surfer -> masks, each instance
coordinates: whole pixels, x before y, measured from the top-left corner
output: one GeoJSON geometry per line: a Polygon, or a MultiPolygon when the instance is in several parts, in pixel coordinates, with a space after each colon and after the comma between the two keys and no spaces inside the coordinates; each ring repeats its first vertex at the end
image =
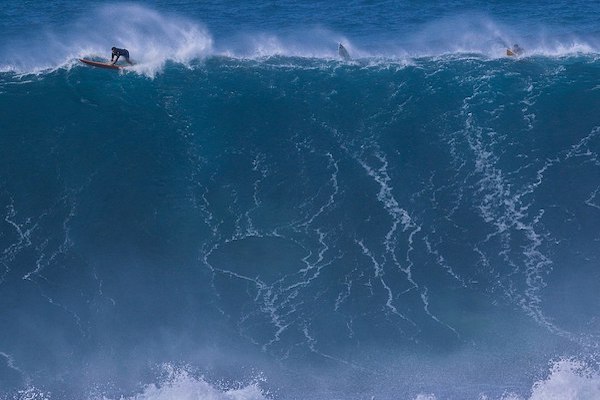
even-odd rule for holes
{"type": "Polygon", "coordinates": [[[340,43],[339,44],[338,49],[338,53],[341,58],[346,61],[350,60],[350,56],[348,52],[344,46],[340,43]]]}
{"type": "Polygon", "coordinates": [[[113,65],[117,62],[120,56],[122,56],[125,58],[126,62],[132,65],[133,65],[129,58],[129,51],[126,49],[122,49],[114,47],[112,47],[111,62],[113,65]],[[116,59],[113,58],[116,56],[116,59]]]}
{"type": "Polygon", "coordinates": [[[511,48],[510,51],[516,56],[520,56],[525,51],[522,47],[515,43],[513,46],[512,50],[511,48]]]}

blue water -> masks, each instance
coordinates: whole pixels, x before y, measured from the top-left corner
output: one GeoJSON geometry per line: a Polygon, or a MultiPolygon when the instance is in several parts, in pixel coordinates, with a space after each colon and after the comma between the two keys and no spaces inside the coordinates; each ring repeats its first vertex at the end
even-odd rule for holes
{"type": "Polygon", "coordinates": [[[0,399],[422,399],[600,399],[600,27],[600,4],[595,1],[544,2],[458,1],[432,2],[310,1],[262,2],[173,1],[126,3],[6,0],[0,9],[0,264],[0,399]],[[77,58],[108,59],[111,46],[128,48],[136,65],[120,72],[85,67],[77,58]],[[527,51],[519,58],[505,57],[505,49],[516,42],[527,51]],[[341,41],[353,59],[341,60],[336,50],[341,41]]]}

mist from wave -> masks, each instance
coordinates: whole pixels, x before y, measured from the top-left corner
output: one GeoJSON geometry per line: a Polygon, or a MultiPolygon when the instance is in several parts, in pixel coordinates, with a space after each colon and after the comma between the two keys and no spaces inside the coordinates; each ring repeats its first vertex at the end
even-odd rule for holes
{"type": "Polygon", "coordinates": [[[162,68],[167,60],[185,64],[209,54],[212,50],[213,40],[207,29],[198,23],[174,14],[162,13],[142,5],[124,4],[100,6],[93,10],[89,15],[61,25],[50,26],[41,32],[34,32],[4,44],[1,50],[4,59],[9,61],[0,65],[0,70],[8,71],[12,70],[20,73],[41,71],[71,65],[79,58],[108,58],[111,47],[123,47],[129,49],[137,71],[151,75],[162,68]]]}
{"type": "Polygon", "coordinates": [[[465,12],[428,21],[412,31],[390,36],[360,38],[351,32],[338,31],[325,25],[313,26],[301,26],[294,30],[285,32],[256,29],[215,37],[203,22],[174,12],[159,11],[148,6],[124,3],[95,6],[86,16],[79,16],[65,23],[53,25],[15,37],[9,37],[0,48],[0,55],[4,61],[0,63],[0,72],[33,73],[77,65],[77,58],[107,59],[112,46],[128,48],[136,66],[129,69],[150,77],[163,71],[166,63],[173,62],[188,66],[194,62],[221,56],[246,59],[259,59],[279,56],[338,60],[337,45],[342,42],[353,59],[365,62],[406,62],[411,59],[452,55],[475,56],[493,59],[505,57],[506,49],[517,43],[526,50],[525,56],[561,57],[585,54],[598,54],[600,47],[598,38],[563,32],[552,34],[542,25],[533,28],[508,25],[480,12],[465,12]]]}

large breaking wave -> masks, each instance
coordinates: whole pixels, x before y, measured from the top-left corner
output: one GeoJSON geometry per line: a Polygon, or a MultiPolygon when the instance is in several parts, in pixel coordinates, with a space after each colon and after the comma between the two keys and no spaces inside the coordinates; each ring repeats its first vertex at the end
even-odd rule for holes
{"type": "Polygon", "coordinates": [[[125,33],[146,69],[122,74],[80,66],[64,68],[50,54],[70,58],[102,51],[104,44],[88,35],[86,45],[61,40],[77,53],[51,51],[47,62],[8,67],[0,76],[0,210],[0,299],[5,308],[0,312],[0,382],[6,396],[21,398],[250,398],[541,398],[569,387],[575,399],[597,395],[599,330],[597,290],[599,200],[600,92],[597,81],[599,65],[596,54],[531,55],[517,60],[454,52],[415,57],[370,57],[347,63],[326,55],[268,53],[248,58],[214,44],[207,31],[190,22],[129,6],[119,10],[163,26],[155,41],[141,41],[135,22],[125,33]],[[42,66],[60,66],[37,74],[24,73],[42,66]]]}

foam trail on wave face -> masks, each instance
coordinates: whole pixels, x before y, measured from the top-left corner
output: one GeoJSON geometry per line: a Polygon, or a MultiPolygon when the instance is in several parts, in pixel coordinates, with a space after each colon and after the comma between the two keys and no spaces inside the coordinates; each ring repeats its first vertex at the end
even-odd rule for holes
{"type": "Polygon", "coordinates": [[[175,15],[163,14],[148,8],[136,5],[111,4],[103,6],[91,12],[89,17],[84,17],[64,27],[50,27],[44,32],[32,32],[33,38],[25,37],[15,41],[8,40],[0,50],[0,56],[8,62],[0,64],[0,70],[10,70],[22,73],[35,72],[64,66],[78,58],[93,57],[109,60],[112,46],[128,49],[132,59],[137,65],[131,69],[153,77],[170,60],[184,64],[207,55],[211,51],[213,41],[207,30],[197,23],[175,15]],[[27,48],[27,52],[22,52],[22,48],[27,48]]]}
{"type": "Polygon", "coordinates": [[[473,162],[474,169],[470,177],[476,178],[475,191],[476,206],[481,217],[492,228],[485,239],[476,244],[474,250],[481,256],[481,264],[488,272],[502,279],[495,279],[496,289],[502,289],[509,300],[520,306],[525,313],[550,332],[586,347],[598,348],[597,340],[563,327],[544,310],[544,293],[548,285],[547,278],[554,269],[554,261],[548,248],[548,244],[556,240],[543,222],[543,218],[546,210],[538,206],[531,200],[544,181],[548,171],[572,157],[581,155],[595,159],[596,155],[587,148],[588,142],[598,133],[595,129],[586,137],[555,159],[547,158],[524,183],[515,182],[510,177],[515,173],[507,170],[497,149],[506,138],[488,126],[477,112],[477,107],[487,101],[488,97],[493,92],[489,77],[485,78],[474,85],[472,96],[466,97],[463,102],[462,115],[465,119],[465,138],[474,157],[473,162]],[[495,245],[500,245],[501,251],[489,250],[495,245]],[[495,261],[495,254],[500,255],[502,262],[495,261]],[[517,249],[513,244],[515,240],[521,240],[517,249]]]}
{"type": "Polygon", "coordinates": [[[4,271],[0,271],[0,285],[4,283],[6,277],[11,270],[11,265],[19,253],[24,249],[32,245],[31,236],[37,227],[37,223],[32,225],[31,220],[28,219],[21,223],[16,220],[17,214],[15,209],[13,200],[11,198],[11,203],[6,207],[7,213],[4,220],[8,225],[12,227],[17,235],[16,241],[4,249],[0,254],[0,264],[3,268],[4,271]]]}
{"type": "Polygon", "coordinates": [[[600,192],[600,186],[593,191],[585,202],[585,204],[589,206],[600,210],[600,204],[598,204],[598,199],[597,201],[599,190],[600,192]]]}
{"type": "Polygon", "coordinates": [[[4,358],[5,364],[8,368],[14,371],[20,376],[21,376],[26,385],[30,385],[31,383],[31,378],[23,371],[18,367],[13,357],[9,354],[2,351],[0,351],[0,358],[4,358]]]}

